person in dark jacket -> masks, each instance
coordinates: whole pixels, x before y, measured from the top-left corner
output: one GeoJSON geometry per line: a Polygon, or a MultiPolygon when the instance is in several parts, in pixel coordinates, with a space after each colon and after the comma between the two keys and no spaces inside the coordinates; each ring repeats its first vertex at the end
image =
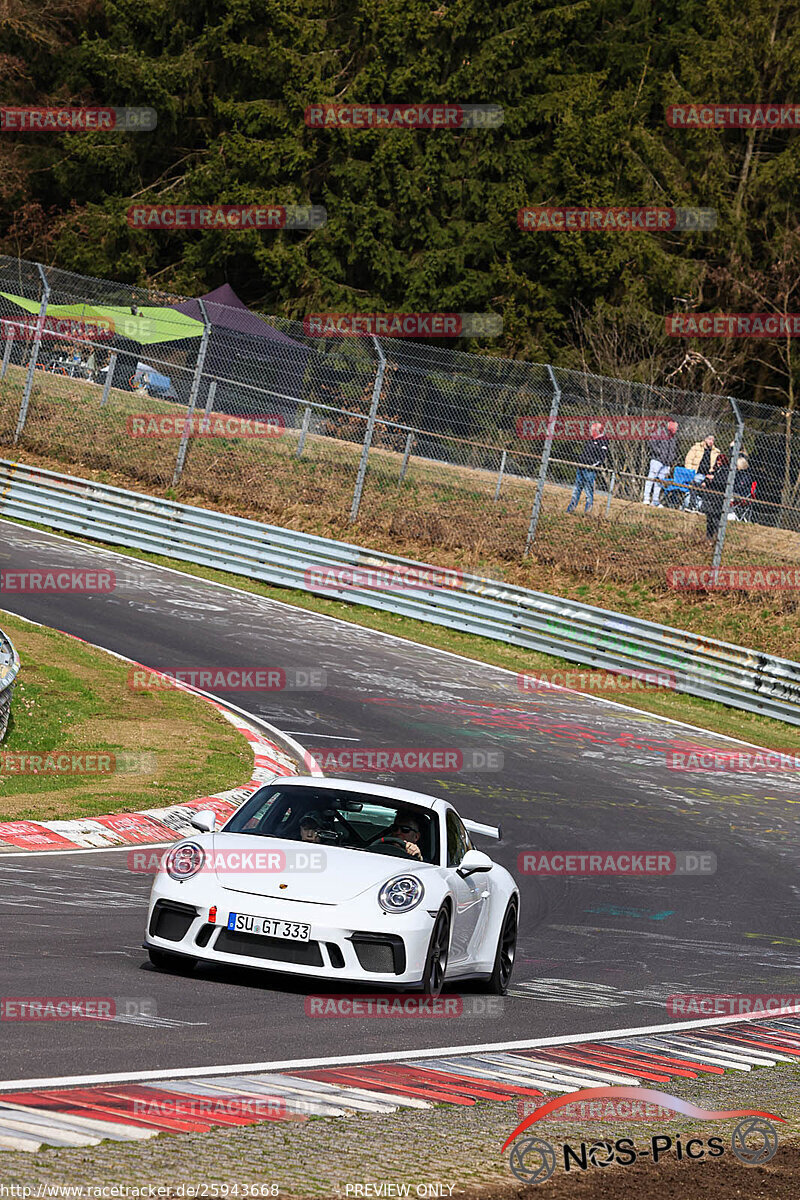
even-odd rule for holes
{"type": "Polygon", "coordinates": [[[594,485],[596,469],[603,466],[609,451],[608,439],[602,434],[602,426],[598,421],[590,425],[590,438],[584,445],[579,457],[574,490],[566,512],[572,513],[579,504],[582,492],[586,492],[585,514],[590,513],[593,505],[594,485]]]}
{"type": "Polygon", "coordinates": [[[737,460],[737,467],[734,479],[732,512],[737,519],[749,518],[750,514],[752,485],[755,478],[746,454],[740,454],[737,460]]]}
{"type": "Polygon", "coordinates": [[[644,486],[644,504],[652,504],[656,510],[661,502],[661,479],[667,479],[672,470],[678,450],[678,421],[667,421],[667,437],[651,438],[648,447],[650,451],[650,468],[648,472],[648,480],[644,486]]]}
{"type": "Polygon", "coordinates": [[[672,419],[667,425],[666,436],[652,438],[649,443],[650,462],[647,480],[645,484],[643,502],[658,507],[662,491],[660,481],[669,477],[676,459],[678,423],[672,419]]]}
{"type": "Polygon", "coordinates": [[[707,528],[706,537],[709,542],[715,543],[721,519],[724,502],[724,498],[730,463],[729,454],[721,453],[717,459],[711,471],[706,474],[702,487],[704,491],[704,497],[703,510],[706,514],[707,528]]]}

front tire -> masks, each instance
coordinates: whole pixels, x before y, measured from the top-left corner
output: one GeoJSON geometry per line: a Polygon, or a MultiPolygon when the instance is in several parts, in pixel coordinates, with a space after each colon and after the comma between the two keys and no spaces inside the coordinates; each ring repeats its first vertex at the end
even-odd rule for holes
{"type": "Polygon", "coordinates": [[[518,929],[518,909],[516,901],[512,900],[509,904],[504,915],[498,940],[493,970],[487,982],[486,989],[492,995],[506,995],[508,990],[515,960],[518,929]]]}
{"type": "Polygon", "coordinates": [[[197,960],[186,956],[174,954],[159,948],[148,947],[148,954],[151,964],[156,968],[181,974],[189,974],[194,969],[197,960]]]}
{"type": "Polygon", "coordinates": [[[422,993],[435,999],[440,995],[444,982],[449,954],[450,928],[450,919],[447,909],[442,909],[437,916],[427,952],[422,985],[422,993]]]}

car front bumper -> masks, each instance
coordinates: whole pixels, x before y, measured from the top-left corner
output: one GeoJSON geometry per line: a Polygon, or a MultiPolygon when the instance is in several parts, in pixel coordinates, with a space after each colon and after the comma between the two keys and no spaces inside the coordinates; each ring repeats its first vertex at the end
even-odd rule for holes
{"type": "Polygon", "coordinates": [[[435,916],[421,905],[407,914],[390,914],[361,900],[338,904],[305,903],[230,891],[218,886],[210,889],[206,880],[201,889],[192,885],[192,879],[180,884],[159,876],[152,889],[147,924],[145,946],[205,961],[335,981],[404,988],[417,986],[421,983],[435,916]],[[308,924],[311,928],[308,942],[235,932],[226,929],[231,912],[308,924]],[[208,919],[211,907],[216,907],[216,920],[212,925],[208,919]]]}

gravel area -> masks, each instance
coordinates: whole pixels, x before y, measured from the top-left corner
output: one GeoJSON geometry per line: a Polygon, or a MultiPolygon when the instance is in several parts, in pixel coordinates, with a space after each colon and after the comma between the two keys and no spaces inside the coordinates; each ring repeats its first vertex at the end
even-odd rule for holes
{"type": "Polygon", "coordinates": [[[279,1195],[287,1200],[441,1196],[488,1200],[536,1195],[544,1200],[572,1195],[582,1198],[600,1196],[670,1198],[685,1196],[726,1200],[733,1197],[796,1198],[800,1193],[800,1066],[790,1065],[662,1086],[671,1093],[706,1108],[757,1108],[787,1118],[778,1124],[779,1150],[764,1166],[744,1166],[730,1152],[730,1134],[737,1121],[694,1121],[679,1114],[661,1122],[543,1121],[530,1132],[556,1146],[559,1164],[548,1182],[524,1186],[515,1179],[501,1146],[518,1123],[517,1102],[476,1104],[470,1107],[439,1106],[426,1111],[401,1110],[393,1114],[311,1119],[301,1124],[273,1123],[187,1135],[164,1135],[144,1143],[107,1142],[87,1149],[49,1149],[33,1154],[0,1151],[0,1197],[26,1198],[20,1188],[31,1188],[30,1197],[65,1195],[92,1197],[89,1187],[118,1187],[117,1196],[218,1197],[279,1195]],[[637,1148],[650,1146],[651,1136],[672,1136],[674,1146],[656,1164],[649,1160],[629,1166],[564,1170],[560,1145],[566,1141],[577,1151],[581,1143],[630,1136],[637,1148]],[[684,1145],[690,1137],[721,1136],[726,1153],[712,1160],[677,1160],[674,1147],[679,1134],[684,1145]],[[53,1185],[67,1185],[75,1191],[56,1191],[53,1185]]]}

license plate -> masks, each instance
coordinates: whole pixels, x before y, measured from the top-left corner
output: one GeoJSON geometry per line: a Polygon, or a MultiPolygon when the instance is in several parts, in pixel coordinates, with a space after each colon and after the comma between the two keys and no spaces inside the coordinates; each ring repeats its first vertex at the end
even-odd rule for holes
{"type": "Polygon", "coordinates": [[[232,931],[250,933],[258,935],[306,942],[310,940],[310,924],[287,921],[288,920],[261,917],[238,913],[230,913],[228,920],[227,928],[232,931]]]}

